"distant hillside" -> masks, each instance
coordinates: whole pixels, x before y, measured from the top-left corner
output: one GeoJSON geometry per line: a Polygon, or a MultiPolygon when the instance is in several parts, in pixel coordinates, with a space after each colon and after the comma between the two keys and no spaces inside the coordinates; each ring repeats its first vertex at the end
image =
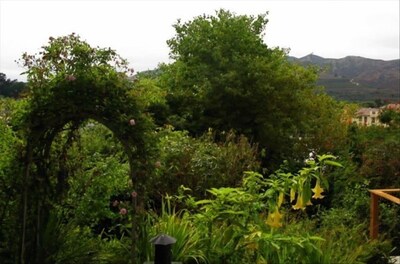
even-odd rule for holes
{"type": "Polygon", "coordinates": [[[387,61],[370,59],[361,57],[351,56],[339,59],[328,59],[311,54],[301,58],[288,57],[290,61],[296,62],[306,66],[311,65],[318,66],[321,70],[320,77],[318,83],[320,85],[325,86],[326,92],[337,99],[351,101],[358,101],[363,102],[367,101],[382,100],[393,102],[400,100],[400,60],[395,60],[387,61]]]}

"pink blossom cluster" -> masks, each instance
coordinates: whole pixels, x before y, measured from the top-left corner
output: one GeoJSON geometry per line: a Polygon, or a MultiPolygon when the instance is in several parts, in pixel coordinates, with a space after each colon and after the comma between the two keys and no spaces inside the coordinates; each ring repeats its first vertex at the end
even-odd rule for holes
{"type": "MultiPolygon", "coordinates": [[[[126,215],[127,213],[127,209],[125,207],[121,207],[119,211],[119,214],[122,215],[126,215]]],[[[122,205],[122,203],[120,201],[116,200],[115,199],[112,203],[113,208],[114,207],[119,207],[117,206],[122,205]]]]}
{"type": "Polygon", "coordinates": [[[68,75],[66,78],[67,81],[75,81],[76,79],[76,77],[75,76],[71,74],[72,75],[68,75]]]}
{"type": "Polygon", "coordinates": [[[126,215],[127,213],[127,209],[125,208],[121,208],[119,212],[120,215],[126,215]]]}

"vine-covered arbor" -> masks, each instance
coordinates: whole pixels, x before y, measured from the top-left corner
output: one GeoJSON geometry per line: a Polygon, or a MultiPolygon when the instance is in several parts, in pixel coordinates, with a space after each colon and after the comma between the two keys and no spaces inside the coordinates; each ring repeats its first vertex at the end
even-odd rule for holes
{"type": "MultiPolygon", "coordinates": [[[[50,207],[49,199],[57,199],[57,192],[51,182],[50,163],[50,152],[52,143],[56,136],[67,126],[73,130],[78,128],[86,119],[92,119],[102,124],[112,131],[124,147],[130,166],[130,174],[134,186],[134,190],[138,195],[133,197],[133,221],[137,221],[137,206],[141,206],[144,193],[146,162],[149,147],[150,123],[138,104],[131,94],[132,82],[128,77],[129,70],[127,62],[110,49],[93,48],[74,34],[64,37],[50,38],[48,45],[37,55],[23,55],[22,63],[27,69],[29,92],[28,107],[22,123],[26,132],[26,143],[24,177],[23,197],[21,213],[20,263],[43,263],[46,254],[41,240],[45,225],[48,220],[50,207]]],[[[137,222],[132,225],[132,252],[134,261],[136,248],[135,241],[137,222]]]]}

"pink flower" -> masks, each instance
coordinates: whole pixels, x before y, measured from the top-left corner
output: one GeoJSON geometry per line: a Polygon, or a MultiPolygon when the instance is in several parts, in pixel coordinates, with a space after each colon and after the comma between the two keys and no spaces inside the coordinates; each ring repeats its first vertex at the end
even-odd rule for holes
{"type": "Polygon", "coordinates": [[[133,126],[136,124],[135,120],[134,119],[130,119],[129,122],[130,125],[133,126]]]}
{"type": "Polygon", "coordinates": [[[132,198],[136,198],[137,196],[137,192],[135,191],[134,190],[131,194],[132,198]]]}
{"type": "Polygon", "coordinates": [[[75,81],[76,79],[77,78],[73,75],[68,75],[66,78],[67,81],[75,81]]]}
{"type": "Polygon", "coordinates": [[[112,204],[114,206],[112,207],[117,207],[119,205],[119,201],[118,200],[114,200],[112,204]]]}
{"type": "Polygon", "coordinates": [[[127,213],[127,209],[123,208],[121,208],[119,212],[120,215],[126,215],[127,213]]]}

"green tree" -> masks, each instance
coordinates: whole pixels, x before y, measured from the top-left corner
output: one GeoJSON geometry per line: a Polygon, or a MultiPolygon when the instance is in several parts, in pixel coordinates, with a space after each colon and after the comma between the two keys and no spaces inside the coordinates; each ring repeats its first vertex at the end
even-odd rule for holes
{"type": "Polygon", "coordinates": [[[154,76],[150,76],[147,74],[141,74],[136,75],[135,88],[130,92],[134,97],[138,99],[139,103],[143,106],[144,109],[151,114],[155,123],[159,126],[163,126],[166,122],[169,111],[169,108],[166,102],[166,91],[159,87],[157,83],[157,79],[154,79],[154,76]]]}
{"type": "Polygon", "coordinates": [[[381,123],[388,125],[392,127],[400,127],[400,112],[398,111],[393,110],[389,109],[386,109],[380,114],[379,118],[381,123]]]}
{"type": "Polygon", "coordinates": [[[347,140],[349,126],[351,122],[352,115],[355,111],[355,105],[337,101],[333,98],[323,93],[316,94],[312,91],[306,91],[303,96],[304,104],[302,113],[304,114],[303,119],[304,125],[302,129],[301,141],[296,144],[294,148],[299,157],[301,157],[308,153],[311,149],[318,153],[338,153],[342,151],[347,147],[348,139],[347,140]]]}
{"type": "Polygon", "coordinates": [[[170,56],[175,60],[171,65],[162,65],[161,85],[169,88],[167,100],[171,110],[171,114],[168,121],[179,129],[186,129],[195,134],[200,134],[210,127],[220,130],[234,129],[258,142],[267,149],[269,158],[278,158],[277,163],[292,152],[292,147],[304,130],[307,115],[304,111],[307,101],[303,99],[305,94],[310,95],[315,86],[316,72],[288,62],[285,49],[269,48],[263,41],[264,31],[268,21],[266,14],[255,16],[240,16],[224,10],[218,10],[215,16],[202,15],[186,23],[179,21],[174,25],[177,34],[167,42],[171,49],[170,56]]]}
{"type": "Polygon", "coordinates": [[[9,97],[14,97],[14,98],[18,97],[21,92],[25,89],[26,84],[23,82],[19,82],[15,80],[8,79],[4,73],[0,73],[0,96],[9,97]]]}

